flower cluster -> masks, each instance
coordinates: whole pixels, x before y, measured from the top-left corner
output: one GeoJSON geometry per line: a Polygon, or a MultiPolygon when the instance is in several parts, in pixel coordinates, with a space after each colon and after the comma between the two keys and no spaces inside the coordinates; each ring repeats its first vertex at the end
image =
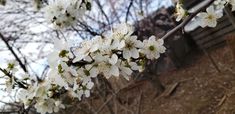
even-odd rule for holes
{"type": "Polygon", "coordinates": [[[85,12],[85,11],[90,9],[90,6],[91,2],[87,0],[51,0],[53,1],[49,1],[49,5],[44,9],[45,11],[45,18],[57,28],[62,28],[70,26],[75,24],[78,19],[81,19],[85,12]]]}
{"type": "Polygon", "coordinates": [[[185,9],[184,10],[183,5],[184,4],[178,3],[176,5],[176,14],[175,15],[177,16],[176,19],[177,22],[181,20],[185,17],[187,13],[185,9]]]}
{"type": "MultiPolygon", "coordinates": [[[[23,81],[18,79],[12,80],[15,75],[9,73],[10,78],[8,88],[13,88],[13,85],[21,84],[25,87],[19,87],[20,89],[17,95],[19,100],[23,103],[26,108],[33,106],[36,108],[37,112],[44,114],[47,113],[57,112],[61,108],[66,108],[61,99],[61,95],[67,95],[73,98],[76,98],[80,100],[85,97],[89,97],[92,89],[95,86],[94,79],[99,76],[103,76],[107,78],[123,76],[125,79],[129,80],[134,70],[135,71],[142,71],[145,65],[145,61],[148,59],[158,59],[161,53],[164,53],[166,49],[163,45],[164,43],[163,39],[156,39],[153,35],[147,40],[141,41],[136,38],[138,36],[132,35],[134,31],[133,27],[127,24],[121,24],[116,26],[113,30],[101,36],[97,36],[90,40],[85,40],[77,47],[69,47],[68,43],[63,40],[55,40],[54,50],[48,57],[48,62],[50,66],[50,70],[46,78],[42,81],[38,81],[32,78],[28,75],[23,81]]],[[[5,75],[9,74],[7,72],[14,69],[15,64],[10,63],[9,67],[12,68],[6,71],[5,75]]]]}
{"type": "MultiPolygon", "coordinates": [[[[200,12],[197,16],[197,18],[196,18],[199,25],[204,28],[205,27],[215,27],[217,24],[217,20],[223,16],[223,10],[225,7],[225,6],[229,5],[233,8],[230,10],[234,11],[235,9],[235,0],[215,0],[207,9],[206,7],[206,12],[200,12]]],[[[181,3],[177,3],[176,8],[176,21],[178,21],[185,17],[187,11],[186,11],[182,8],[182,4],[181,3]]]]}
{"type": "Polygon", "coordinates": [[[198,14],[199,20],[199,25],[202,27],[207,27],[205,26],[212,27],[216,27],[217,23],[217,19],[221,18],[223,15],[223,13],[221,11],[217,12],[216,11],[213,6],[211,6],[207,8],[206,11],[208,12],[203,12],[198,14]]]}

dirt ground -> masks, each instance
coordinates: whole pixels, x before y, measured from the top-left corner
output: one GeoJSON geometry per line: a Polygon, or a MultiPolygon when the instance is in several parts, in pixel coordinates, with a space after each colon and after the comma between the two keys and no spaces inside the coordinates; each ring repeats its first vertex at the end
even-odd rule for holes
{"type": "Polygon", "coordinates": [[[216,71],[214,67],[211,63],[207,56],[201,55],[194,57],[193,64],[184,67],[180,69],[165,73],[160,76],[160,80],[166,88],[164,92],[157,97],[154,88],[147,82],[140,82],[137,87],[130,87],[119,94],[122,100],[122,108],[118,108],[118,114],[235,114],[235,63],[230,50],[228,47],[224,47],[215,50],[210,53],[216,62],[219,67],[221,71],[220,73],[216,71]]]}
{"type": "Polygon", "coordinates": [[[169,88],[175,88],[174,93],[165,97],[160,96],[160,97],[154,99],[154,102],[145,104],[151,105],[152,109],[147,109],[143,108],[143,114],[203,114],[235,114],[235,73],[234,60],[231,51],[227,46],[222,48],[218,49],[211,52],[212,57],[214,58],[222,73],[218,73],[213,66],[207,56],[201,56],[196,59],[194,64],[185,67],[173,72],[166,73],[160,76],[162,83],[169,88]]]}
{"type": "MultiPolygon", "coordinates": [[[[165,91],[159,95],[156,90],[149,81],[143,81],[137,82],[118,92],[117,97],[114,96],[111,96],[101,102],[100,99],[96,100],[89,100],[90,106],[90,113],[103,114],[169,114],[235,114],[235,62],[232,56],[232,54],[229,48],[225,46],[225,47],[220,48],[212,51],[211,54],[214,59],[222,72],[217,72],[214,67],[211,63],[207,56],[203,55],[198,55],[197,57],[193,57],[192,63],[187,65],[182,68],[165,73],[160,76],[160,80],[165,87],[165,91]],[[111,112],[107,109],[112,108],[111,112]],[[110,104],[108,105],[103,105],[104,104],[110,104]],[[105,101],[110,101],[109,103],[105,101]]],[[[83,114],[78,111],[72,111],[69,109],[71,114],[83,114]]],[[[126,85],[124,84],[118,84],[121,85],[126,85]]]]}
{"type": "Polygon", "coordinates": [[[202,56],[195,60],[194,64],[190,66],[187,66],[179,70],[167,73],[161,76],[161,80],[164,84],[170,88],[174,87],[174,84],[178,84],[173,94],[172,94],[167,97],[160,97],[154,100],[156,102],[152,103],[153,109],[151,110],[146,110],[143,114],[199,114],[235,114],[235,63],[230,50],[227,46],[222,48],[218,49],[211,52],[212,57],[214,58],[222,73],[218,73],[213,66],[207,56],[202,56]]]}

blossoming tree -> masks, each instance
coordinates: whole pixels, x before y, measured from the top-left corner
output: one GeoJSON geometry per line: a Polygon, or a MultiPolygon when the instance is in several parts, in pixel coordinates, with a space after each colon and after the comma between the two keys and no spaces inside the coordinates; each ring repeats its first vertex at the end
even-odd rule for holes
{"type": "MultiPolygon", "coordinates": [[[[224,7],[231,7],[232,12],[235,8],[235,0],[209,0],[200,8],[194,12],[189,12],[184,9],[182,2],[178,2],[176,6],[176,21],[183,21],[178,26],[168,33],[162,38],[157,38],[153,36],[146,40],[142,41],[138,40],[138,36],[133,35],[134,29],[130,24],[124,23],[114,26],[110,31],[106,31],[102,34],[96,35],[91,39],[84,40],[76,46],[72,46],[64,39],[54,39],[54,50],[48,55],[49,71],[45,79],[41,80],[36,78],[31,74],[27,72],[22,73],[18,73],[20,65],[26,72],[26,69],[20,60],[15,55],[16,61],[9,61],[7,67],[0,69],[3,72],[6,79],[7,92],[10,93],[17,89],[16,95],[18,100],[24,105],[24,110],[33,107],[41,114],[57,112],[61,109],[67,108],[66,107],[61,99],[62,95],[67,95],[75,99],[82,100],[91,96],[91,91],[95,85],[94,80],[99,77],[104,77],[108,79],[111,77],[117,77],[122,76],[127,80],[129,80],[133,72],[140,72],[144,70],[145,62],[148,60],[158,59],[166,50],[164,46],[164,40],[168,38],[172,34],[185,26],[188,22],[194,18],[196,18],[198,23],[201,27],[215,27],[217,23],[217,20],[223,16],[223,11],[224,7]]],[[[45,19],[56,29],[62,29],[72,27],[80,20],[82,19],[84,14],[88,12],[92,6],[92,0],[52,0],[46,2],[47,6],[43,9],[45,13],[45,19]]]]}

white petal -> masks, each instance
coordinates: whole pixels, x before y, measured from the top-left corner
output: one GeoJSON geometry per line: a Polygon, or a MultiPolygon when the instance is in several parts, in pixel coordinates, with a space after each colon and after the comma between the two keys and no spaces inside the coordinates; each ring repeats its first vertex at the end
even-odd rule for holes
{"type": "Polygon", "coordinates": [[[198,16],[200,18],[205,18],[209,15],[207,13],[203,12],[201,13],[199,13],[198,16]]]}
{"type": "Polygon", "coordinates": [[[130,78],[129,75],[123,74],[122,75],[125,79],[129,81],[130,78]]]}
{"type": "Polygon", "coordinates": [[[149,41],[155,41],[156,39],[156,37],[155,36],[151,36],[149,39],[149,41]]]}
{"type": "Polygon", "coordinates": [[[141,48],[145,45],[140,41],[138,39],[136,42],[136,47],[141,48]]]}
{"type": "Polygon", "coordinates": [[[132,62],[130,63],[129,63],[131,67],[132,70],[139,70],[139,66],[136,64],[138,63],[132,62]]]}
{"type": "Polygon", "coordinates": [[[96,78],[99,72],[97,68],[92,68],[90,71],[90,76],[94,78],[95,76],[96,78]]]}
{"type": "Polygon", "coordinates": [[[130,51],[125,49],[124,51],[123,49],[123,58],[128,59],[131,57],[131,52],[130,51]]]}
{"type": "Polygon", "coordinates": [[[94,84],[93,82],[91,82],[87,83],[87,86],[85,86],[89,89],[93,89],[91,88],[95,85],[94,84]]]}
{"type": "Polygon", "coordinates": [[[85,90],[84,93],[86,97],[90,97],[90,90],[85,90]]]}
{"type": "Polygon", "coordinates": [[[117,63],[118,59],[118,56],[115,54],[113,54],[110,59],[109,62],[109,63],[113,65],[117,63]]]}
{"type": "Polygon", "coordinates": [[[158,39],[157,41],[158,45],[163,45],[164,44],[164,40],[162,39],[158,39]]]}
{"type": "Polygon", "coordinates": [[[119,76],[119,70],[117,66],[113,65],[110,70],[111,74],[117,77],[119,76]]]}
{"type": "Polygon", "coordinates": [[[215,21],[209,21],[208,24],[209,27],[216,27],[217,23],[216,19],[215,21]]]}
{"type": "Polygon", "coordinates": [[[121,72],[125,72],[127,75],[131,75],[133,71],[129,68],[125,67],[124,66],[121,70],[123,71],[121,72]]]}
{"type": "Polygon", "coordinates": [[[84,58],[84,55],[77,55],[73,61],[74,63],[80,61],[84,58]]]}
{"type": "Polygon", "coordinates": [[[122,49],[125,45],[125,41],[123,40],[121,40],[119,44],[118,49],[122,49]]]}
{"type": "Polygon", "coordinates": [[[139,57],[139,53],[137,49],[135,48],[134,47],[131,51],[132,57],[134,58],[138,58],[139,57]]]}
{"type": "Polygon", "coordinates": [[[211,6],[206,9],[206,10],[208,13],[209,14],[214,14],[215,13],[214,8],[215,7],[211,6]]]}

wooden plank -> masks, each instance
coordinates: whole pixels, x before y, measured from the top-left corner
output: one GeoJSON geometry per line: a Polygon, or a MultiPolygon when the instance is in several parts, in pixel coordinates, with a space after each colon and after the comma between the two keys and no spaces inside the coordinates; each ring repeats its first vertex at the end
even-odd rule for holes
{"type": "Polygon", "coordinates": [[[221,41],[223,42],[220,42],[216,44],[209,47],[205,48],[207,51],[211,51],[218,48],[222,47],[226,45],[226,41],[221,41]]]}
{"type": "Polygon", "coordinates": [[[226,15],[231,23],[232,23],[233,27],[235,27],[235,18],[231,10],[228,5],[226,7],[225,5],[224,11],[226,14],[226,15]]]}
{"type": "MultiPolygon", "coordinates": [[[[210,30],[210,28],[201,28],[201,27],[199,27],[197,29],[189,33],[190,35],[192,35],[192,36],[197,36],[198,34],[201,34],[202,32],[205,32],[206,30],[210,30]],[[205,29],[207,29],[205,30],[205,29]]],[[[222,17],[221,19],[218,20],[218,27],[220,24],[224,22],[227,22],[227,17],[225,16],[222,17]]]]}
{"type": "Polygon", "coordinates": [[[205,48],[210,48],[216,46],[218,44],[219,44],[226,41],[222,38],[219,38],[210,42],[205,45],[202,45],[202,48],[207,49],[205,48]]]}
{"type": "Polygon", "coordinates": [[[194,40],[205,39],[203,38],[209,35],[214,34],[216,32],[221,30],[222,29],[223,29],[228,26],[232,24],[228,21],[224,21],[224,22],[218,24],[217,27],[213,28],[209,28],[204,31],[203,31],[200,33],[196,35],[192,36],[194,40]]]}
{"type": "MultiPolygon", "coordinates": [[[[209,42],[202,44],[200,45],[204,48],[208,48],[213,47],[219,43],[224,42],[225,42],[224,36],[226,36],[226,34],[225,34],[221,36],[218,36],[218,37],[214,39],[209,42]]],[[[231,33],[230,31],[229,33],[231,33]]]]}
{"type": "Polygon", "coordinates": [[[200,40],[195,41],[199,44],[203,44],[209,42],[214,39],[218,37],[233,31],[235,30],[235,28],[231,25],[218,31],[216,33],[210,34],[204,38],[200,40]]]}

